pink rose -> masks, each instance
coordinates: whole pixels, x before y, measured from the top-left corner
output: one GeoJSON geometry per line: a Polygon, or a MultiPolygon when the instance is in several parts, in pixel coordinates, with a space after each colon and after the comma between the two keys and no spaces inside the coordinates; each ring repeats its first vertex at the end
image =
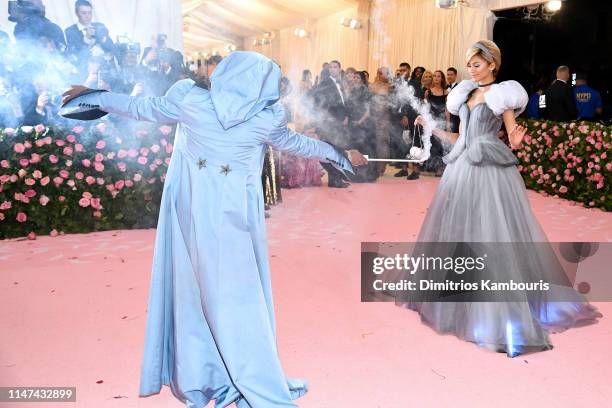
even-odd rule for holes
{"type": "Polygon", "coordinates": [[[1,204],[0,205],[0,210],[7,210],[13,207],[11,201],[5,201],[1,204]]]}
{"type": "Polygon", "coordinates": [[[127,168],[127,166],[125,162],[119,162],[118,164],[117,162],[117,167],[121,172],[125,172],[127,168]]]}
{"type": "Polygon", "coordinates": [[[72,131],[78,134],[80,134],[84,129],[84,128],[80,126],[77,126],[73,128],[72,131]]]}
{"type": "Polygon", "coordinates": [[[91,163],[92,162],[88,159],[83,159],[81,162],[84,167],[90,167],[91,163]]]}
{"type": "Polygon", "coordinates": [[[607,169],[605,170],[612,171],[612,162],[608,162],[605,167],[607,169]]]}
{"type": "Polygon", "coordinates": [[[79,201],[79,205],[82,207],[88,207],[90,204],[90,199],[86,198],[81,198],[79,201]]]}
{"type": "Polygon", "coordinates": [[[0,221],[4,221],[5,217],[4,213],[0,212],[0,221]]]}
{"type": "Polygon", "coordinates": [[[71,179],[67,181],[67,185],[72,188],[73,187],[75,187],[75,183],[76,184],[74,180],[71,179]]]}
{"type": "Polygon", "coordinates": [[[104,159],[104,155],[100,154],[102,153],[97,153],[95,156],[95,161],[98,162],[102,162],[104,159]]]}
{"type": "Polygon", "coordinates": [[[16,143],[14,146],[14,150],[15,152],[20,154],[24,152],[25,151],[25,147],[24,144],[20,143],[16,143]]]}
{"type": "Polygon", "coordinates": [[[15,129],[11,128],[6,128],[5,127],[4,132],[7,136],[13,136],[15,133],[15,129]]]}
{"type": "Polygon", "coordinates": [[[58,186],[64,182],[64,179],[60,177],[55,177],[53,180],[56,185],[57,186],[58,186]]]}
{"type": "Polygon", "coordinates": [[[606,159],[607,157],[607,153],[605,152],[603,152],[600,157],[602,159],[606,159]]]}
{"type": "Polygon", "coordinates": [[[99,210],[102,209],[101,202],[100,198],[92,198],[91,201],[91,205],[95,210],[99,210]]]}
{"type": "Polygon", "coordinates": [[[31,198],[35,197],[37,194],[35,190],[31,189],[29,189],[24,193],[26,197],[31,198]]]}
{"type": "Polygon", "coordinates": [[[60,202],[64,202],[66,198],[64,198],[66,197],[62,195],[58,197],[58,201],[60,202]]]}
{"type": "Polygon", "coordinates": [[[26,149],[28,149],[32,147],[32,145],[30,141],[24,141],[24,145],[26,149]]]}
{"type": "Polygon", "coordinates": [[[40,179],[42,176],[42,172],[39,170],[35,170],[32,175],[36,179],[40,179]]]}
{"type": "Polygon", "coordinates": [[[125,184],[124,180],[117,180],[114,185],[117,190],[121,190],[125,185],[125,184]]]}
{"type": "Polygon", "coordinates": [[[101,218],[102,217],[102,213],[99,211],[94,211],[93,214],[93,216],[97,218],[101,218]]]}
{"type": "Polygon", "coordinates": [[[36,236],[35,232],[31,231],[27,236],[28,240],[36,240],[36,236]]]}
{"type": "Polygon", "coordinates": [[[58,163],[59,160],[58,157],[52,154],[49,157],[49,161],[54,164],[58,163]]]}
{"type": "Polygon", "coordinates": [[[45,144],[50,145],[52,142],[52,138],[49,136],[48,136],[41,140],[44,140],[45,144]]]}
{"type": "Polygon", "coordinates": [[[27,220],[27,215],[23,212],[19,212],[16,217],[16,220],[21,223],[26,222],[27,220]]]}
{"type": "MultiPolygon", "coordinates": [[[[168,142],[167,139],[163,138],[161,140],[160,138],[160,143],[162,146],[166,146],[168,142]]],[[[529,141],[530,139],[530,137],[528,136],[526,136],[526,138],[529,137],[529,141]]]]}
{"type": "Polygon", "coordinates": [[[161,147],[157,144],[155,144],[151,146],[150,150],[154,153],[155,153],[155,154],[159,152],[160,148],[161,147]]]}
{"type": "MultiPolygon", "coordinates": [[[[169,158],[165,158],[164,161],[166,164],[167,165],[169,166],[171,161],[171,158],[167,157],[169,158]]],[[[526,159],[527,163],[529,161],[527,157],[527,161],[526,159]]]]}
{"type": "Polygon", "coordinates": [[[52,229],[54,230],[51,230],[49,235],[52,237],[57,237],[58,235],[58,231],[56,229],[52,229]]]}
{"type": "Polygon", "coordinates": [[[169,135],[172,130],[173,129],[169,126],[164,125],[159,128],[160,132],[165,136],[169,135]]]}
{"type": "Polygon", "coordinates": [[[4,160],[0,161],[0,167],[5,168],[9,168],[10,166],[9,162],[7,160],[4,160]]]}
{"type": "Polygon", "coordinates": [[[104,185],[105,181],[104,178],[96,178],[96,183],[99,185],[104,185]]]}
{"type": "Polygon", "coordinates": [[[65,141],[60,139],[56,140],[56,145],[59,147],[61,147],[65,145],[65,141]]]}
{"type": "Polygon", "coordinates": [[[117,157],[120,159],[125,158],[127,156],[127,152],[123,149],[120,149],[117,154],[117,157]]]}
{"type": "Polygon", "coordinates": [[[50,177],[48,176],[46,176],[40,180],[40,184],[43,186],[46,186],[50,181],[50,177]]]}
{"type": "Polygon", "coordinates": [[[115,191],[115,187],[114,184],[108,184],[105,186],[108,191],[111,192],[115,191]]]}
{"type": "Polygon", "coordinates": [[[147,158],[143,156],[140,156],[137,161],[138,161],[139,164],[144,165],[147,163],[147,158]]]}
{"type": "Polygon", "coordinates": [[[46,206],[47,204],[50,200],[46,195],[42,195],[39,199],[39,202],[42,206],[46,206]]]}
{"type": "Polygon", "coordinates": [[[84,178],[84,174],[81,172],[77,172],[76,171],[75,176],[78,180],[82,180],[84,178]]]}
{"type": "Polygon", "coordinates": [[[133,149],[129,149],[127,153],[128,156],[132,158],[136,158],[134,157],[138,156],[138,154],[137,150],[133,149]]]}
{"type": "Polygon", "coordinates": [[[158,159],[155,159],[154,163],[158,166],[162,164],[163,163],[161,159],[157,158],[158,159]]]}
{"type": "Polygon", "coordinates": [[[582,167],[579,167],[577,168],[576,169],[579,174],[581,174],[583,173],[583,169],[582,167]]]}
{"type": "Polygon", "coordinates": [[[587,166],[589,167],[587,168],[591,168],[590,169],[594,167],[596,165],[592,162],[588,162],[587,166]]]}
{"type": "Polygon", "coordinates": [[[37,163],[41,161],[40,155],[35,153],[33,153],[31,154],[30,163],[37,163]]]}
{"type": "Polygon", "coordinates": [[[19,177],[21,178],[26,177],[24,176],[28,173],[23,169],[20,169],[18,172],[19,177]]]}
{"type": "Polygon", "coordinates": [[[31,178],[26,178],[25,180],[25,184],[29,186],[33,186],[35,184],[35,180],[31,178]]]}
{"type": "Polygon", "coordinates": [[[20,159],[19,162],[22,167],[25,167],[29,165],[30,164],[28,159],[20,159]]]}
{"type": "Polygon", "coordinates": [[[566,193],[568,190],[569,189],[565,186],[561,186],[559,189],[559,192],[562,193],[566,193]]]}
{"type": "Polygon", "coordinates": [[[135,175],[134,173],[133,180],[136,182],[140,182],[142,179],[142,175],[140,173],[136,173],[135,175]]]}
{"type": "Polygon", "coordinates": [[[87,176],[85,180],[88,185],[91,185],[95,183],[95,178],[91,176],[87,176]]]}
{"type": "Polygon", "coordinates": [[[168,154],[172,153],[173,149],[173,145],[169,143],[170,144],[166,145],[166,148],[165,149],[168,154]]]}
{"type": "Polygon", "coordinates": [[[126,187],[130,188],[134,186],[134,182],[131,180],[125,180],[125,183],[126,187]]]}
{"type": "Polygon", "coordinates": [[[103,172],[105,167],[102,163],[96,162],[94,165],[95,170],[99,172],[103,172]]]}
{"type": "Polygon", "coordinates": [[[142,156],[148,156],[149,150],[148,148],[144,147],[142,147],[139,151],[142,156]]]}
{"type": "Polygon", "coordinates": [[[69,172],[65,170],[60,170],[59,175],[63,178],[68,178],[69,176],[69,172]]]}
{"type": "Polygon", "coordinates": [[[76,141],[76,137],[73,135],[68,135],[66,138],[66,140],[70,143],[75,143],[76,141]]]}
{"type": "Polygon", "coordinates": [[[114,158],[116,154],[115,152],[109,152],[106,157],[110,160],[114,159],[114,158]]]}
{"type": "Polygon", "coordinates": [[[35,126],[35,131],[38,133],[43,133],[45,130],[45,126],[41,124],[35,126]]]}
{"type": "Polygon", "coordinates": [[[149,168],[151,172],[153,172],[157,169],[157,165],[153,164],[149,165],[149,168]]]}
{"type": "Polygon", "coordinates": [[[69,156],[73,154],[73,148],[69,146],[66,146],[63,150],[63,154],[69,156]]]}
{"type": "Polygon", "coordinates": [[[84,151],[84,148],[82,144],[75,144],[75,151],[80,152],[84,151]]]}

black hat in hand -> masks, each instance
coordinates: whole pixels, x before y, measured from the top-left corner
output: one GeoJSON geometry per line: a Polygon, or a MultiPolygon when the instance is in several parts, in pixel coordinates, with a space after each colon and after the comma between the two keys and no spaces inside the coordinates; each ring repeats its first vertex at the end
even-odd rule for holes
{"type": "Polygon", "coordinates": [[[59,111],[59,115],[66,118],[87,121],[96,120],[108,114],[109,113],[99,109],[99,105],[96,105],[80,102],[82,96],[94,93],[105,92],[108,91],[102,90],[85,88],[84,90],[74,95],[70,95],[70,91],[64,94],[66,98],[59,111]]]}

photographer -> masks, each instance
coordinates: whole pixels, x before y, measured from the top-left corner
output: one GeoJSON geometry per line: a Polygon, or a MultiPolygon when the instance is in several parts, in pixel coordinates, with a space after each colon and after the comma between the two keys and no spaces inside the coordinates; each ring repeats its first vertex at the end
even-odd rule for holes
{"type": "Polygon", "coordinates": [[[183,56],[180,52],[167,47],[166,43],[167,37],[165,34],[158,34],[155,38],[155,42],[154,46],[145,48],[142,61],[142,65],[152,72],[156,72],[162,81],[166,83],[174,77],[178,78],[183,74],[184,70],[183,56]]]}
{"type": "Polygon", "coordinates": [[[65,32],[67,43],[66,55],[82,69],[85,63],[91,56],[98,57],[106,53],[109,54],[114,54],[114,45],[104,24],[96,22],[92,22],[92,6],[90,2],[86,0],[78,0],[75,4],[75,13],[78,19],[77,23],[67,28],[65,32]]]}
{"type": "Polygon", "coordinates": [[[14,36],[17,41],[21,43],[29,43],[46,48],[52,47],[60,52],[65,51],[66,45],[63,32],[60,27],[53,23],[45,17],[45,8],[41,0],[17,0],[9,2],[9,21],[17,23],[14,29],[14,36]]]}

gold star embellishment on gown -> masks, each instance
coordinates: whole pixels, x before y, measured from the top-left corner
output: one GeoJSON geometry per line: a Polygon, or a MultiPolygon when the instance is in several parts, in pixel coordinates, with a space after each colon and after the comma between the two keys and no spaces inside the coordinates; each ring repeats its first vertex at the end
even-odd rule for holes
{"type": "Polygon", "coordinates": [[[221,168],[221,173],[227,176],[231,170],[230,166],[228,165],[222,165],[221,168]]]}
{"type": "Polygon", "coordinates": [[[204,167],[206,167],[206,160],[204,159],[199,158],[198,162],[197,163],[198,167],[200,170],[204,167]]]}

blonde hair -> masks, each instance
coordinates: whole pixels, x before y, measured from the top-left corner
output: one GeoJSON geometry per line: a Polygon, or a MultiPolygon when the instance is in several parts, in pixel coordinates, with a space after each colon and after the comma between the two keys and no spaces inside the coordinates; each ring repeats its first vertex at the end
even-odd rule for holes
{"type": "Polygon", "coordinates": [[[425,85],[424,79],[427,74],[431,76],[431,81],[429,85],[430,87],[433,83],[433,74],[431,71],[427,70],[425,71],[424,71],[421,77],[421,86],[424,87],[425,85]]]}
{"type": "Polygon", "coordinates": [[[493,41],[487,40],[480,40],[472,45],[467,51],[466,56],[466,62],[468,62],[471,58],[475,56],[479,56],[490,64],[495,62],[495,67],[491,73],[496,77],[498,73],[501,66],[501,52],[499,48],[493,41]]]}

